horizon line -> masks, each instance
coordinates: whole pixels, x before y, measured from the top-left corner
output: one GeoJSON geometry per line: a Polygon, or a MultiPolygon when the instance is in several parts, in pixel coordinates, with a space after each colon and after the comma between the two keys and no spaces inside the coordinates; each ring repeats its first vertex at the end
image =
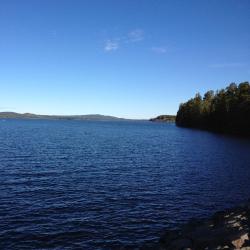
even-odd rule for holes
{"type": "Polygon", "coordinates": [[[104,116],[116,118],[120,119],[131,120],[148,120],[152,118],[154,118],[161,115],[171,115],[176,116],[176,114],[160,114],[147,118],[127,118],[114,115],[108,114],[95,113],[79,114],[48,114],[40,113],[22,112],[18,112],[12,111],[6,110],[8,111],[0,111],[0,114],[5,113],[9,113],[21,115],[29,115],[42,116],[46,116],[63,117],[71,117],[88,116],[94,116],[92,115],[100,116],[104,116]]]}

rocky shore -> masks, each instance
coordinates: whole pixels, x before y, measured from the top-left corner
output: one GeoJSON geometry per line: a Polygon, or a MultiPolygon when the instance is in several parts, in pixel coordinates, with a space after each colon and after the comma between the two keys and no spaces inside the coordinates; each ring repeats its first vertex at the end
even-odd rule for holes
{"type": "Polygon", "coordinates": [[[198,220],[194,219],[184,225],[178,230],[170,230],[164,233],[161,238],[159,244],[159,250],[197,250],[232,249],[250,250],[250,199],[246,203],[237,207],[216,213],[209,219],[198,220]]]}

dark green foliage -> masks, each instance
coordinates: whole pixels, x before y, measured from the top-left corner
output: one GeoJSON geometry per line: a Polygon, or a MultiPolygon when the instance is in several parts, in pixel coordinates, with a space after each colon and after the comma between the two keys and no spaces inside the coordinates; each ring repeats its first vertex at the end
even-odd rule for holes
{"type": "Polygon", "coordinates": [[[250,135],[250,87],[249,82],[242,82],[238,86],[234,83],[231,83],[228,87],[217,92],[209,91],[205,93],[203,98],[197,93],[195,97],[180,105],[176,118],[176,124],[179,126],[199,128],[204,129],[216,131],[226,133],[230,133],[246,135],[250,135]]]}
{"type": "Polygon", "coordinates": [[[163,122],[175,122],[175,120],[176,116],[172,115],[159,115],[161,116],[157,116],[156,118],[151,118],[150,121],[154,121],[158,122],[156,121],[163,122]]]}

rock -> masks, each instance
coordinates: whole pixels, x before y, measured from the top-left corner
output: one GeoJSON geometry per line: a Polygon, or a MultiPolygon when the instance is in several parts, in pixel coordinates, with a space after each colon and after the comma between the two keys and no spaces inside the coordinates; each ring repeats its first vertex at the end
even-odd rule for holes
{"type": "Polygon", "coordinates": [[[161,247],[160,249],[165,250],[199,250],[230,249],[230,250],[235,249],[250,250],[249,228],[250,226],[250,207],[246,206],[238,207],[225,211],[215,213],[210,219],[198,220],[193,220],[184,225],[178,230],[170,230],[165,233],[162,237],[160,241],[161,247]]]}
{"type": "Polygon", "coordinates": [[[212,218],[214,225],[216,226],[220,225],[220,224],[225,222],[225,212],[221,211],[216,213],[215,213],[213,217],[212,218]]]}
{"type": "Polygon", "coordinates": [[[192,246],[192,242],[191,240],[186,238],[181,238],[183,239],[178,239],[172,242],[168,247],[169,250],[177,250],[191,248],[192,246]]]}
{"type": "Polygon", "coordinates": [[[249,239],[248,236],[248,234],[246,233],[244,234],[240,237],[240,238],[233,241],[232,240],[232,244],[237,248],[235,249],[240,249],[243,245],[245,241],[249,239]]]}
{"type": "Polygon", "coordinates": [[[242,247],[250,247],[250,240],[245,240],[245,241],[242,247]]]}
{"type": "Polygon", "coordinates": [[[172,242],[180,237],[180,231],[178,230],[168,230],[170,231],[166,231],[164,235],[160,238],[160,244],[162,247],[166,247],[167,246],[172,242]]]}

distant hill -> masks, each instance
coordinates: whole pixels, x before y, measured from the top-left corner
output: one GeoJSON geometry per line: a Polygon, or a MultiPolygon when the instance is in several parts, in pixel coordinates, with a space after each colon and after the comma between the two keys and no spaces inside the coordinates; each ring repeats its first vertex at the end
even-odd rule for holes
{"type": "Polygon", "coordinates": [[[39,115],[30,113],[26,113],[20,114],[22,113],[8,112],[0,112],[0,119],[41,119],[60,120],[83,120],[102,121],[123,121],[128,120],[130,119],[118,118],[118,117],[102,115],[98,114],[78,115],[39,115]]]}
{"type": "Polygon", "coordinates": [[[155,117],[157,118],[151,118],[150,121],[157,122],[175,122],[175,120],[176,116],[172,115],[161,115],[159,116],[155,117]]]}

